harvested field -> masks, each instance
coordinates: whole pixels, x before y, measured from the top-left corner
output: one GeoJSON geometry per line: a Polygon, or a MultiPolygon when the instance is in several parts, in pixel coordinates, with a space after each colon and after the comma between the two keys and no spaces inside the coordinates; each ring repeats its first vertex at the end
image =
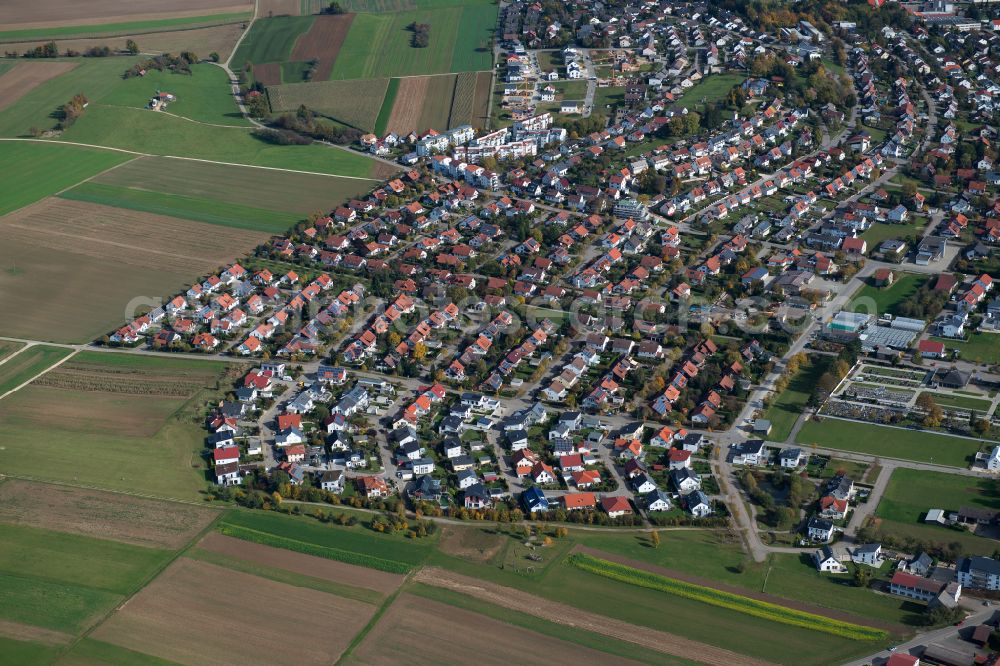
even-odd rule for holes
{"type": "Polygon", "coordinates": [[[629,642],[663,653],[677,656],[713,666],[727,666],[736,663],[746,666],[767,666],[768,662],[679,636],[603,616],[517,590],[436,568],[431,567],[419,570],[413,578],[417,582],[452,590],[508,609],[531,614],[549,621],[582,629],[629,642]]]}
{"type": "Polygon", "coordinates": [[[0,637],[17,640],[34,642],[46,645],[67,645],[75,639],[72,635],[61,632],[12,621],[0,619],[0,637]]]}
{"type": "Polygon", "coordinates": [[[479,562],[485,562],[489,561],[498,554],[504,543],[503,538],[494,534],[490,534],[484,530],[476,528],[462,528],[449,526],[442,529],[442,534],[439,544],[439,548],[443,553],[479,562]]]}
{"type": "Polygon", "coordinates": [[[380,161],[375,163],[371,171],[371,177],[384,180],[399,174],[401,169],[398,166],[380,161]]]}
{"type": "Polygon", "coordinates": [[[179,503],[165,502],[88,489],[23,481],[12,479],[0,485],[0,522],[72,533],[150,547],[179,549],[185,545],[218,515],[218,511],[179,503]]]}
{"type": "Polygon", "coordinates": [[[470,123],[475,127],[486,127],[489,117],[491,97],[491,72],[477,72],[476,86],[474,96],[474,116],[470,123]]]}
{"type": "Polygon", "coordinates": [[[317,81],[325,81],[330,78],[334,63],[347,35],[354,18],[355,14],[343,14],[339,15],[326,15],[317,17],[308,31],[297,39],[291,53],[290,60],[295,61],[309,61],[315,59],[319,61],[318,66],[313,78],[317,81]]]}
{"type": "Polygon", "coordinates": [[[296,83],[268,87],[268,94],[273,112],[294,111],[302,105],[328,116],[341,123],[367,131],[373,130],[389,84],[389,79],[364,79],[345,81],[314,81],[306,83],[296,83]]]}
{"type": "Polygon", "coordinates": [[[178,560],[95,631],[92,637],[103,641],[181,663],[247,664],[252,663],[329,664],[335,661],[376,610],[374,606],[229,570],[214,565],[182,558],[178,560]]]}
{"type": "Polygon", "coordinates": [[[47,62],[38,61],[16,63],[14,67],[0,76],[0,110],[9,106],[39,85],[76,67],[76,63],[68,62],[47,62]]]}
{"type": "Polygon", "coordinates": [[[130,359],[84,352],[38,378],[23,390],[30,398],[20,401],[20,392],[16,394],[10,410],[13,415],[29,422],[44,423],[50,428],[68,431],[84,431],[130,437],[153,437],[172,414],[203,387],[215,387],[219,372],[219,365],[179,359],[141,358],[130,359]]]}
{"type": "Polygon", "coordinates": [[[186,220],[49,197],[0,219],[0,307],[23,314],[0,323],[0,335],[63,342],[80,342],[96,338],[136,313],[129,307],[173,295],[190,280],[241,257],[267,238],[268,234],[213,226],[186,220]]]}
{"type": "Polygon", "coordinates": [[[84,3],[73,0],[8,0],[0,5],[0,24],[9,28],[26,29],[73,25],[98,25],[119,19],[136,20],[152,20],[233,12],[252,11],[252,3],[233,0],[171,0],[168,11],[164,9],[164,5],[153,0],[132,0],[125,2],[118,0],[90,0],[84,3]],[[59,17],[56,21],[50,17],[59,17]]]}
{"type": "Polygon", "coordinates": [[[206,536],[199,544],[199,548],[257,564],[273,567],[342,584],[361,587],[387,594],[396,590],[404,580],[404,576],[353,565],[328,559],[277,548],[230,537],[217,533],[213,533],[206,536]]]}
{"type": "Polygon", "coordinates": [[[281,15],[296,16],[301,14],[301,0],[260,0],[258,7],[258,16],[262,17],[283,16],[281,15]]]}
{"type": "Polygon", "coordinates": [[[282,70],[281,63],[254,63],[252,70],[253,79],[266,86],[280,85],[282,81],[282,70]]]}
{"type": "Polygon", "coordinates": [[[608,664],[634,664],[638,663],[547,636],[430,599],[404,594],[397,599],[348,658],[348,663],[393,665],[401,663],[430,666],[444,663],[551,664],[555,654],[557,663],[608,664]],[[440,640],[425,640],[429,632],[440,640]],[[419,652],[413,649],[413,645],[420,645],[419,652]]]}
{"type": "Polygon", "coordinates": [[[394,106],[386,129],[401,134],[407,134],[413,131],[421,132],[429,129],[446,130],[449,125],[449,118],[455,93],[456,75],[447,75],[411,77],[401,79],[394,106]]]}
{"type": "Polygon", "coordinates": [[[194,222],[163,216],[140,213],[94,204],[49,198],[0,219],[0,235],[14,241],[30,239],[39,247],[78,254],[147,270],[180,270],[194,277],[228,263],[244,255],[268,238],[267,234],[232,229],[226,232],[194,222]]]}
{"type": "Polygon", "coordinates": [[[485,127],[489,109],[489,100],[491,76],[490,72],[465,72],[457,75],[454,94],[448,122],[448,129],[466,124],[476,127],[485,127]]]}
{"type": "Polygon", "coordinates": [[[243,31],[239,21],[222,25],[213,25],[208,27],[178,30],[162,31],[137,34],[125,34],[105,37],[56,39],[33,42],[8,42],[0,41],[0,52],[12,51],[23,52],[47,41],[56,41],[60,51],[69,49],[83,52],[92,47],[106,45],[113,49],[124,50],[128,39],[134,39],[143,50],[151,52],[178,52],[184,50],[195,50],[200,53],[218,52],[224,61],[228,57],[243,31]]]}
{"type": "Polygon", "coordinates": [[[689,574],[584,546],[577,546],[572,550],[637,569],[665,576],[693,584],[725,591],[734,594],[806,612],[856,624],[874,626],[896,633],[904,632],[903,628],[895,624],[802,602],[725,584],[718,581],[689,574]]]}
{"type": "Polygon", "coordinates": [[[143,157],[94,178],[92,182],[218,201],[222,204],[243,205],[249,203],[257,207],[283,213],[292,212],[304,215],[315,211],[332,209],[345,200],[368,192],[373,187],[369,182],[320,175],[300,174],[237,166],[203,163],[160,157],[143,157]]]}
{"type": "Polygon", "coordinates": [[[414,130],[420,130],[419,126],[423,105],[427,95],[431,77],[409,77],[400,80],[394,104],[387,125],[387,131],[406,134],[414,130]]]}

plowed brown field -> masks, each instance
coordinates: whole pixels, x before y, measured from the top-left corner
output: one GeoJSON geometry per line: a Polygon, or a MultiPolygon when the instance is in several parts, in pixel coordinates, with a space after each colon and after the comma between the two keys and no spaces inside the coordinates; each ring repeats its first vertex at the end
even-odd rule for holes
{"type": "Polygon", "coordinates": [[[334,664],[354,636],[375,613],[375,606],[304,588],[291,586],[182,557],[92,633],[96,639],[183,664],[334,664]]]}
{"type": "Polygon", "coordinates": [[[400,663],[415,666],[436,666],[440,664],[519,664],[545,666],[555,664],[634,664],[638,662],[617,657],[501,622],[492,618],[425,598],[405,594],[400,596],[372,629],[347,661],[356,664],[393,666],[400,663]]]}
{"type": "Polygon", "coordinates": [[[308,32],[298,38],[291,52],[290,61],[295,62],[305,62],[315,59],[320,62],[313,77],[314,81],[325,81],[329,79],[335,61],[343,44],[354,18],[354,14],[317,16],[308,32]]]}
{"type": "Polygon", "coordinates": [[[230,537],[217,533],[213,533],[206,536],[199,544],[200,548],[250,562],[327,580],[386,593],[396,590],[403,582],[404,576],[385,572],[291,551],[254,543],[230,537]]]}
{"type": "Polygon", "coordinates": [[[266,86],[277,85],[281,84],[281,63],[254,63],[252,69],[252,73],[255,80],[266,86]]]}
{"type": "Polygon", "coordinates": [[[11,479],[0,485],[0,522],[78,534],[150,547],[178,549],[184,546],[219,514],[216,510],[172,502],[165,502],[94,490],[11,479]]]}
{"type": "Polygon", "coordinates": [[[88,0],[84,2],[77,0],[4,0],[0,5],[0,23],[6,30],[42,28],[60,26],[91,25],[130,21],[138,21],[252,11],[253,3],[246,0],[168,0],[164,3],[153,0],[88,0]]]}

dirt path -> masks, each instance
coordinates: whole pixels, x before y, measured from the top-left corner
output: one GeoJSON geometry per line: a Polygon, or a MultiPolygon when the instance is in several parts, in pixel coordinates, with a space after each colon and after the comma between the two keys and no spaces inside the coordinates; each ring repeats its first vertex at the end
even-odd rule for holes
{"type": "Polygon", "coordinates": [[[412,580],[433,586],[448,589],[522,613],[527,613],[558,624],[574,627],[638,645],[658,652],[688,659],[711,666],[731,666],[736,663],[745,666],[772,666],[768,662],[679,636],[656,630],[642,627],[585,611],[511,588],[489,583],[433,567],[422,569],[413,576],[412,580]]]}
{"type": "Polygon", "coordinates": [[[874,626],[895,633],[903,633],[904,629],[898,625],[790,599],[729,585],[713,580],[692,575],[588,547],[578,545],[572,550],[627,566],[698,585],[711,588],[818,615],[865,626],[874,626]]]}
{"type": "Polygon", "coordinates": [[[27,641],[55,646],[62,645],[67,645],[74,640],[74,636],[56,631],[5,620],[0,620],[0,637],[23,641],[27,641]]]}

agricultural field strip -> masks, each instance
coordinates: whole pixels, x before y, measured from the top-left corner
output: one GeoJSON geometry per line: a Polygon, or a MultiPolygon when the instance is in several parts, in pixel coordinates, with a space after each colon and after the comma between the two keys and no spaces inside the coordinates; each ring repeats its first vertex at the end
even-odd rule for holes
{"type": "Polygon", "coordinates": [[[0,141],[23,142],[52,143],[59,145],[68,145],[107,150],[143,157],[158,157],[225,166],[244,167],[271,171],[356,180],[371,182],[381,182],[383,179],[308,171],[278,167],[229,162],[199,158],[171,155],[159,155],[120,148],[100,145],[68,141],[51,141],[43,139],[12,137],[0,137],[0,141]]]}
{"type": "Polygon", "coordinates": [[[8,396],[22,389],[47,373],[70,359],[78,353],[78,350],[73,350],[68,354],[53,364],[46,367],[26,381],[25,381],[1,394],[0,395],[0,400],[2,400],[8,396]]]}
{"type": "Polygon", "coordinates": [[[818,631],[853,640],[875,640],[887,637],[886,631],[795,609],[714,588],[702,586],[646,571],[637,569],[582,553],[575,553],[567,560],[571,565],[585,571],[621,582],[672,594],[779,623],[818,631]]]}
{"type": "Polygon", "coordinates": [[[771,663],[683,637],[617,620],[613,618],[584,611],[571,606],[527,593],[435,567],[423,567],[412,576],[413,581],[452,590],[471,598],[477,598],[508,609],[537,616],[550,621],[633,643],[663,653],[690,659],[711,666],[729,666],[736,663],[746,666],[765,666],[771,663]]]}
{"type": "Polygon", "coordinates": [[[237,23],[248,20],[251,14],[247,12],[232,12],[170,19],[56,27],[6,31],[0,32],[0,41],[10,43],[30,43],[45,39],[58,42],[77,39],[100,38],[110,38],[129,35],[146,35],[165,32],[186,31],[237,23]]]}

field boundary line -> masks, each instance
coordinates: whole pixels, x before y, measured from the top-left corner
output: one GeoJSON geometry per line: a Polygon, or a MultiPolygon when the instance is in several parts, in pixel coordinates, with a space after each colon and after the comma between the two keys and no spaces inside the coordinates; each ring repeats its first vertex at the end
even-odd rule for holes
{"type": "Polygon", "coordinates": [[[63,656],[83,640],[87,638],[121,609],[125,607],[131,600],[162,574],[166,569],[172,565],[200,542],[202,538],[216,527],[217,524],[229,511],[222,511],[184,545],[178,549],[158,567],[149,573],[136,587],[132,592],[124,595],[124,599],[117,605],[94,622],[89,628],[82,632],[58,655],[63,656]]]}
{"type": "Polygon", "coordinates": [[[402,584],[379,605],[376,611],[365,626],[353,637],[351,641],[334,664],[334,666],[342,666],[350,656],[364,640],[402,593],[409,585],[412,581],[413,577],[419,569],[415,569],[407,575],[402,584]]]}
{"type": "Polygon", "coordinates": [[[60,360],[40,372],[18,386],[0,395],[0,400],[1,400],[18,391],[44,375],[72,358],[79,353],[79,350],[73,350],[72,352],[60,360]]]}
{"type": "Polygon", "coordinates": [[[221,64],[223,68],[230,76],[232,81],[233,76],[230,68],[231,60],[238,50],[242,42],[249,33],[258,17],[259,7],[259,0],[254,0],[254,5],[252,14],[245,28],[237,41],[232,48],[225,62],[221,64]]]}
{"type": "MultiPolygon", "coordinates": [[[[383,179],[327,173],[250,164],[226,162],[215,160],[163,154],[146,153],[132,150],[100,145],[60,140],[39,139],[23,137],[0,137],[0,141],[12,141],[33,142],[60,145],[73,145],[82,147],[114,151],[134,155],[138,157],[158,157],[229,166],[243,167],[273,171],[293,173],[343,179],[358,180],[374,182],[383,182],[383,179]]],[[[342,149],[357,155],[369,157],[345,147],[317,141],[320,145],[327,145],[342,149]]],[[[248,131],[254,128],[242,127],[248,131]]]]}
{"type": "MultiPolygon", "coordinates": [[[[144,499],[170,502],[202,507],[216,508],[219,506],[197,501],[135,492],[109,488],[90,484],[76,483],[9,473],[0,473],[0,479],[11,479],[52,485],[111,493],[144,499]]],[[[226,507],[221,513],[226,513],[230,507],[226,507]]]]}
{"type": "MultiPolygon", "coordinates": [[[[153,113],[158,113],[197,124],[211,127],[241,129],[253,129],[253,127],[248,125],[229,125],[205,122],[173,113],[168,111],[158,110],[153,113]]],[[[95,103],[95,106],[99,106],[109,108],[115,108],[145,111],[149,110],[142,107],[137,107],[125,105],[118,105],[99,103],[95,103]]]]}
{"type": "Polygon", "coordinates": [[[26,350],[34,346],[36,346],[41,343],[31,342],[25,342],[22,347],[6,357],[0,360],[0,366],[6,363],[26,350]]]}

